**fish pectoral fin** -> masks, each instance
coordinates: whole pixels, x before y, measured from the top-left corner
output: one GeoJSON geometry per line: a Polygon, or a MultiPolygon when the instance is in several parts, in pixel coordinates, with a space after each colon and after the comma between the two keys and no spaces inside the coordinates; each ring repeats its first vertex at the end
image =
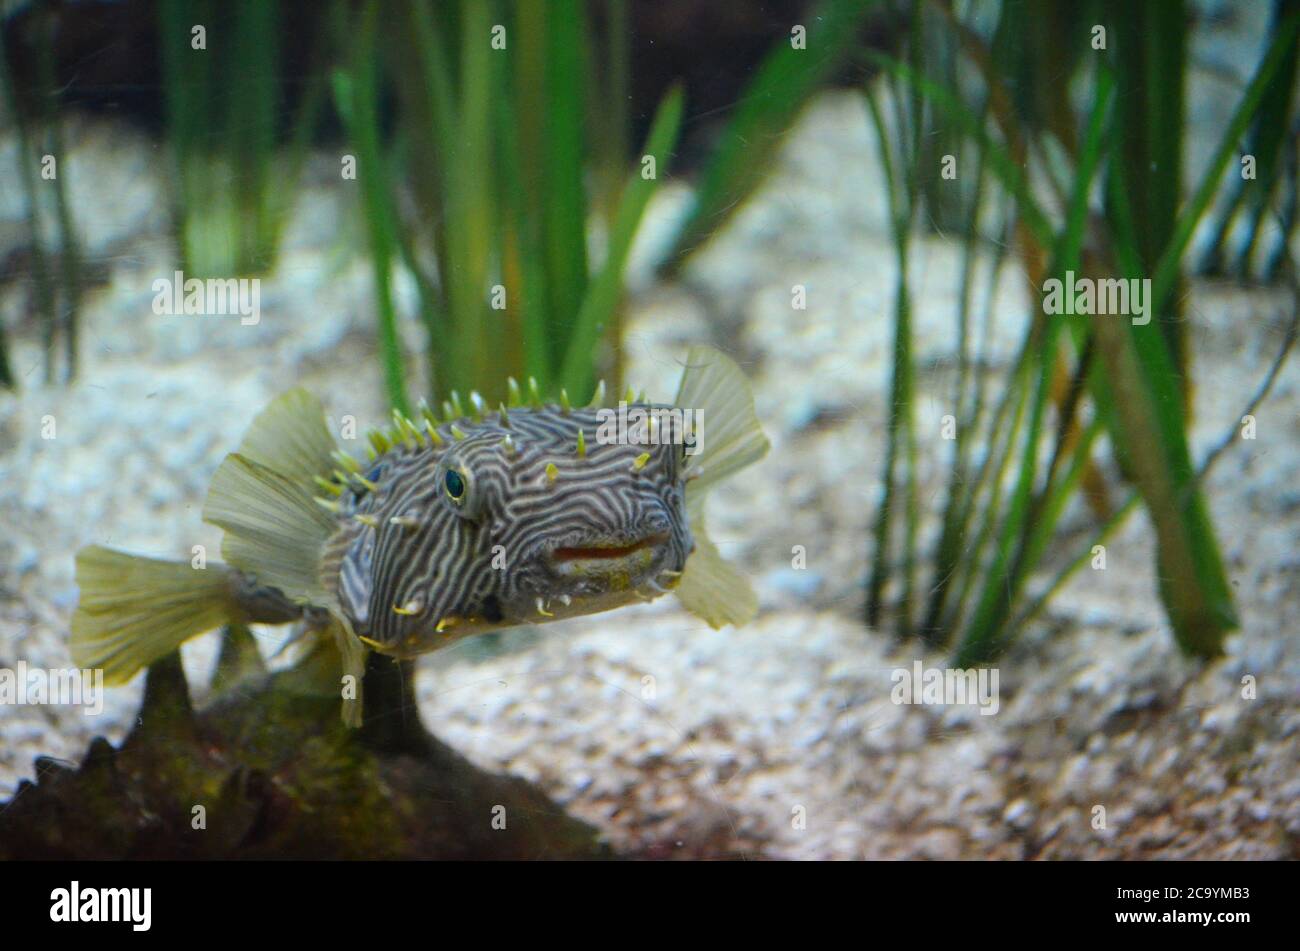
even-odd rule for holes
{"type": "Polygon", "coordinates": [[[697,508],[698,516],[691,526],[696,547],[687,560],[684,571],[674,592],[686,609],[716,629],[728,624],[739,626],[750,622],[757,613],[758,603],[756,596],[746,577],[724,560],[704,530],[701,510],[697,508]]]}
{"type": "Polygon", "coordinates": [[[724,560],[708,536],[704,523],[704,497],[711,487],[728,476],[760,459],[771,448],[757,417],[752,391],[742,371],[731,358],[710,347],[700,345],[690,348],[675,404],[679,409],[696,411],[698,451],[688,457],[685,496],[687,519],[696,544],[674,592],[686,608],[716,629],[728,624],[740,626],[751,620],[757,612],[758,600],[746,577],[724,560]]]}
{"type": "Polygon", "coordinates": [[[203,520],[225,530],[221,551],[227,562],[297,600],[321,603],[326,599],[319,578],[322,548],[336,527],[336,519],[319,506],[308,489],[289,478],[236,452],[228,455],[214,475],[203,512],[203,520]]]}
{"type": "Polygon", "coordinates": [[[699,451],[689,457],[688,478],[695,474],[689,490],[699,494],[726,477],[760,459],[771,448],[757,417],[752,391],[742,371],[732,359],[712,348],[698,344],[690,348],[675,404],[679,409],[696,411],[698,423],[699,451]]]}

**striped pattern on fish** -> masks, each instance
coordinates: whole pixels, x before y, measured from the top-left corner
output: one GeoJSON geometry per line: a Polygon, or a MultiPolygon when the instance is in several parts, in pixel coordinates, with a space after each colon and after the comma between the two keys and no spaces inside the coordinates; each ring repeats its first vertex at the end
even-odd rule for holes
{"type": "Polygon", "coordinates": [[[555,406],[515,407],[479,420],[464,418],[435,427],[443,444],[396,445],[378,457],[359,481],[349,478],[337,504],[342,528],[327,544],[324,560],[325,585],[336,597],[357,634],[384,652],[409,654],[431,649],[445,640],[528,620],[538,621],[601,609],[598,598],[615,567],[627,574],[620,587],[650,599],[674,585],[694,544],[685,517],[685,455],[682,445],[602,445],[596,440],[601,421],[596,409],[568,410],[555,406]],[[630,549],[649,540],[654,543],[576,573],[554,555],[577,549],[630,549]],[[449,470],[464,480],[467,499],[458,504],[449,498],[445,482],[449,470]],[[580,432],[585,453],[577,455],[580,432]]]}

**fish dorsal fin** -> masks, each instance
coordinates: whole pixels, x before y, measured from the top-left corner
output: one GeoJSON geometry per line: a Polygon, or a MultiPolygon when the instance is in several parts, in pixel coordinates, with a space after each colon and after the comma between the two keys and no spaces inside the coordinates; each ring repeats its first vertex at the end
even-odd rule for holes
{"type": "Polygon", "coordinates": [[[295,600],[327,605],[328,599],[318,576],[323,545],[336,528],[336,521],[317,504],[310,490],[294,479],[236,452],[228,455],[214,475],[203,510],[203,520],[225,530],[221,553],[228,563],[256,577],[260,582],[277,588],[295,600]]]}
{"type": "Polygon", "coordinates": [[[733,360],[713,348],[697,344],[690,349],[675,404],[676,408],[696,410],[698,414],[698,435],[703,448],[688,461],[688,495],[701,495],[712,485],[761,458],[771,447],[759,424],[750,387],[743,373],[733,360]]]}
{"type": "Polygon", "coordinates": [[[328,477],[335,467],[331,454],[337,447],[326,426],[323,408],[317,397],[305,389],[298,387],[279,395],[255,417],[236,452],[248,459],[306,486],[312,485],[314,476],[328,477]]]}
{"type": "Polygon", "coordinates": [[[703,494],[698,493],[687,496],[687,514],[695,544],[694,550],[689,556],[675,593],[685,608],[716,629],[728,624],[739,626],[749,622],[757,612],[757,599],[746,577],[724,560],[708,536],[704,525],[703,494]]]}

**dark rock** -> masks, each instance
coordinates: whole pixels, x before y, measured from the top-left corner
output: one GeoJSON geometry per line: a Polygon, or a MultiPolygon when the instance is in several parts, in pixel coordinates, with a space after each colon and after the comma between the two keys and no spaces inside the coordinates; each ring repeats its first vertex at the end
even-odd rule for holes
{"type": "Polygon", "coordinates": [[[412,671],[378,658],[366,675],[367,721],[360,731],[343,726],[337,692],[320,690],[320,677],[307,674],[320,659],[271,675],[231,677],[238,687],[219,694],[207,708],[194,711],[177,655],[152,666],[136,727],[118,749],[96,737],[78,769],[41,758],[36,785],[24,782],[0,809],[0,859],[339,859],[343,858],[450,859],[606,858],[612,855],[595,828],[573,819],[532,785],[516,778],[484,772],[422,729],[410,690],[412,671]]]}

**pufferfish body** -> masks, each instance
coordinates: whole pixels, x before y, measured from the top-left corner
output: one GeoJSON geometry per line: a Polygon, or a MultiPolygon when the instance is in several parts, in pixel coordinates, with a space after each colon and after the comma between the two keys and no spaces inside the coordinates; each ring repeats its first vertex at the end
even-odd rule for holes
{"type": "MultiPolygon", "coordinates": [[[[627,399],[618,409],[543,403],[534,389],[526,400],[511,381],[511,403],[489,411],[475,393],[468,413],[453,398],[440,417],[425,409],[418,420],[395,414],[392,427],[371,433],[367,460],[341,451],[329,431],[320,401],[303,389],[289,390],[258,415],[237,451],[228,455],[214,475],[203,512],[204,520],[223,529],[223,565],[160,561],[90,545],[76,556],[80,601],[72,622],[71,652],[78,666],[104,669],[106,681],[119,684],[195,635],[234,621],[279,624],[305,619],[310,628],[333,636],[347,671],[360,677],[368,651],[408,658],[487,631],[610,610],[674,591],[686,607],[714,627],[748,622],[757,606],[746,578],[720,558],[704,530],[703,496],[712,487],[768,450],[744,375],[727,356],[699,346],[689,352],[678,394],[672,405],[627,399]]],[[[345,720],[359,723],[359,704],[344,704],[345,720]]]]}

